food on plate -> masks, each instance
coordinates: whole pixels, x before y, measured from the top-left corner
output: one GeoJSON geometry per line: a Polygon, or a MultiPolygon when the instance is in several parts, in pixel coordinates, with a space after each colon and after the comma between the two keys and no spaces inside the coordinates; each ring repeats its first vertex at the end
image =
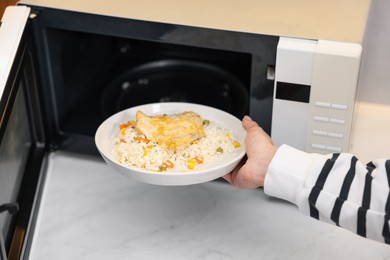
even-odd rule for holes
{"type": "Polygon", "coordinates": [[[184,171],[196,169],[200,165],[212,162],[216,160],[223,160],[224,156],[236,151],[241,145],[239,140],[235,140],[231,131],[227,129],[223,129],[219,127],[212,121],[202,119],[200,115],[194,112],[184,112],[170,115],[164,114],[152,116],[145,115],[142,111],[137,111],[135,120],[131,119],[127,122],[119,124],[118,134],[114,138],[113,156],[117,159],[119,163],[129,166],[155,172],[178,171],[184,171]]]}
{"type": "Polygon", "coordinates": [[[136,116],[136,122],[135,127],[139,134],[143,134],[147,139],[158,144],[164,148],[177,149],[187,146],[205,136],[202,119],[199,115],[193,112],[185,112],[178,114],[168,115],[164,114],[153,116],[146,116],[142,111],[137,111],[136,116]]]}

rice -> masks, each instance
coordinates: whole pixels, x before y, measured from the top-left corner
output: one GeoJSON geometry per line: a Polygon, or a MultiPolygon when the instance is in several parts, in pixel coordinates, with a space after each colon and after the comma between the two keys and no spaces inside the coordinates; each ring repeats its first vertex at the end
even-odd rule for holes
{"type": "Polygon", "coordinates": [[[205,136],[187,147],[175,150],[164,148],[157,144],[146,139],[138,133],[134,126],[129,123],[127,127],[121,129],[113,140],[113,148],[112,155],[116,158],[119,163],[132,167],[155,172],[193,170],[200,164],[213,162],[220,159],[230,153],[234,152],[241,144],[234,140],[233,133],[229,130],[220,128],[214,122],[206,121],[209,123],[203,125],[205,136]]]}

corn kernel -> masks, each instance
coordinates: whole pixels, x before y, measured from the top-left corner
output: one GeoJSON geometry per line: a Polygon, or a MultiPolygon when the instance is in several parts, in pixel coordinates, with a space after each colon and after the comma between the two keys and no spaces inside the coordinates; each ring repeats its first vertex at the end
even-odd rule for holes
{"type": "Polygon", "coordinates": [[[194,159],[188,159],[187,164],[187,168],[190,169],[194,169],[195,168],[196,162],[194,159]]]}
{"type": "Polygon", "coordinates": [[[233,143],[234,148],[239,148],[241,145],[239,142],[235,141],[233,143]]]}

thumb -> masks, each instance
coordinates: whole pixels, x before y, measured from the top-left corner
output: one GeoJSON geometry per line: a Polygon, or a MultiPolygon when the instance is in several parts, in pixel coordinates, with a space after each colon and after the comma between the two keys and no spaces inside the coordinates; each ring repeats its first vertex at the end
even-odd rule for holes
{"type": "Polygon", "coordinates": [[[258,127],[260,126],[256,123],[258,122],[253,121],[252,118],[246,115],[243,119],[242,122],[243,127],[247,130],[253,127],[258,127]]]}

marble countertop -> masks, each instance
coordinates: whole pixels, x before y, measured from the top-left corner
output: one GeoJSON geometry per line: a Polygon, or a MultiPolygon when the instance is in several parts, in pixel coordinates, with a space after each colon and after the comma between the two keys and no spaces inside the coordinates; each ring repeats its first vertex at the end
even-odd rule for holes
{"type": "Polygon", "coordinates": [[[99,158],[76,155],[56,151],[50,155],[43,196],[30,258],[34,260],[119,259],[171,259],[308,259],[390,259],[390,247],[386,245],[359,237],[345,230],[310,218],[301,214],[294,205],[266,196],[261,189],[251,190],[239,190],[222,181],[214,181],[202,184],[178,187],[164,187],[138,183],[113,171],[99,158]]]}

